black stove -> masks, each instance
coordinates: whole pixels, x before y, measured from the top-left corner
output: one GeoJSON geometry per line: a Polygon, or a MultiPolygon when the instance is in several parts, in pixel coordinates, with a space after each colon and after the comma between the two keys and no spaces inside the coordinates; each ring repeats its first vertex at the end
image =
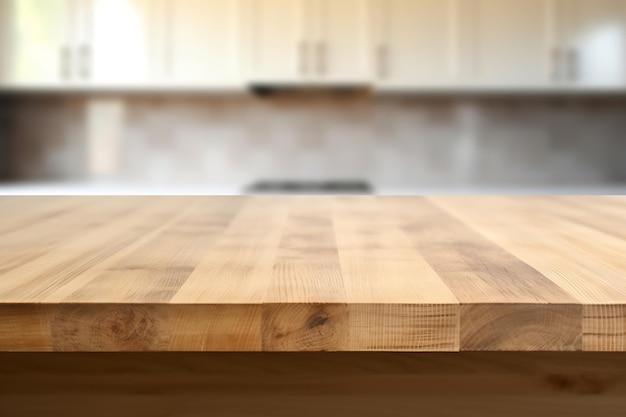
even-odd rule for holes
{"type": "Polygon", "coordinates": [[[245,192],[249,194],[372,194],[373,190],[370,184],[361,180],[335,180],[313,181],[285,180],[261,180],[246,187],[245,192]]]}

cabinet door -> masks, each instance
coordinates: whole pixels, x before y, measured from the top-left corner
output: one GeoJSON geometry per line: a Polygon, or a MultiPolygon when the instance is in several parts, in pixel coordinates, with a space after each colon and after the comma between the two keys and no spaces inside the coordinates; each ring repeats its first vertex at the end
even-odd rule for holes
{"type": "Polygon", "coordinates": [[[314,5],[312,1],[294,0],[245,0],[244,5],[245,21],[248,29],[245,37],[247,62],[246,69],[247,77],[251,82],[286,83],[300,82],[310,76],[312,69],[312,45],[307,38],[307,23],[305,16],[310,20],[312,12],[306,10],[314,5]]]}
{"type": "Polygon", "coordinates": [[[16,86],[57,86],[69,81],[71,77],[72,55],[70,33],[71,29],[70,12],[71,0],[3,0],[3,11],[4,15],[2,25],[4,40],[4,55],[7,60],[2,62],[5,84],[16,86]]]}
{"type": "Polygon", "coordinates": [[[463,64],[464,84],[498,88],[539,87],[550,85],[553,71],[550,52],[553,45],[551,27],[550,2],[546,0],[467,0],[462,3],[460,11],[461,59],[463,64]]]}
{"type": "Polygon", "coordinates": [[[241,82],[240,61],[239,4],[239,0],[172,0],[169,16],[169,25],[171,34],[168,47],[171,52],[171,80],[177,84],[218,87],[231,87],[241,82]]]}
{"type": "Polygon", "coordinates": [[[435,87],[452,83],[455,78],[457,69],[456,62],[456,2],[448,0],[379,0],[374,18],[377,23],[377,30],[374,61],[377,84],[377,88],[408,88],[435,87]]]}
{"type": "Polygon", "coordinates": [[[368,15],[367,2],[363,0],[319,0],[316,15],[317,19],[314,50],[316,78],[328,83],[365,83],[369,79],[368,62],[368,42],[367,33],[368,15]]]}
{"type": "Polygon", "coordinates": [[[562,0],[558,3],[560,14],[560,23],[563,27],[563,78],[567,82],[583,86],[608,87],[625,85],[626,81],[626,0],[562,0]]]}
{"type": "Polygon", "coordinates": [[[84,71],[86,76],[96,85],[140,85],[150,82],[154,74],[160,68],[155,61],[155,48],[154,41],[156,37],[153,10],[150,6],[152,0],[92,0],[91,37],[92,41],[89,50],[82,50],[79,54],[83,59],[91,62],[90,68],[84,71]]]}

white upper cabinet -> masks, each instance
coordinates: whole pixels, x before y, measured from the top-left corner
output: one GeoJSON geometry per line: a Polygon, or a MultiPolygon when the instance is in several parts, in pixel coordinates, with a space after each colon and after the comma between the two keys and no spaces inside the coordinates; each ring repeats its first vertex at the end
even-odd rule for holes
{"type": "Polygon", "coordinates": [[[149,57],[151,37],[150,28],[150,7],[161,0],[0,0],[5,11],[0,29],[5,47],[5,58],[2,63],[5,85],[23,87],[84,87],[93,85],[134,84],[145,83],[148,78],[151,63],[149,57]]]}
{"type": "Polygon", "coordinates": [[[369,79],[367,24],[367,0],[246,0],[244,9],[247,32],[246,36],[248,77],[251,82],[302,83],[358,83],[365,82],[369,79]]]}
{"type": "Polygon", "coordinates": [[[154,80],[160,67],[157,61],[155,44],[157,33],[155,13],[154,0],[91,0],[90,35],[91,43],[79,46],[79,58],[84,61],[84,77],[96,85],[140,85],[149,83],[154,80]]]}
{"type": "Polygon", "coordinates": [[[302,0],[244,0],[242,11],[244,15],[245,29],[246,78],[252,82],[294,83],[309,75],[311,70],[310,49],[306,39],[307,33],[310,29],[305,25],[305,18],[310,4],[302,0]]]}
{"type": "Polygon", "coordinates": [[[169,0],[165,29],[167,41],[165,54],[166,80],[175,84],[203,87],[229,88],[242,84],[241,69],[241,49],[240,4],[239,0],[169,0]]]}
{"type": "Polygon", "coordinates": [[[374,25],[373,41],[374,47],[373,62],[376,85],[379,89],[394,88],[432,88],[453,85],[458,78],[458,34],[457,9],[458,5],[456,0],[372,0],[372,21],[374,25]]]}
{"type": "Polygon", "coordinates": [[[516,90],[521,89],[546,89],[570,87],[620,87],[626,85],[626,0],[372,0],[374,60],[372,59],[377,89],[439,89],[443,88],[516,90]]]}
{"type": "Polygon", "coordinates": [[[556,69],[553,60],[553,29],[550,0],[465,0],[460,2],[459,17],[459,60],[462,70],[461,84],[465,86],[493,88],[540,88],[548,86],[553,82],[556,69]]]}
{"type": "Polygon", "coordinates": [[[75,57],[72,52],[72,41],[71,32],[73,24],[71,10],[72,0],[1,0],[1,10],[0,35],[2,39],[3,51],[2,68],[3,84],[14,86],[36,86],[59,85],[70,80],[73,75],[73,61],[75,57]]]}
{"type": "Polygon", "coordinates": [[[626,0],[0,0],[0,87],[88,87],[233,89],[247,84],[324,85],[371,84],[379,90],[525,90],[626,88],[626,0]]]}
{"type": "Polygon", "coordinates": [[[137,87],[186,86],[204,88],[229,88],[242,83],[240,67],[241,50],[239,0],[0,0],[0,52],[3,59],[0,63],[0,82],[5,85],[20,86],[137,87]]]}
{"type": "Polygon", "coordinates": [[[607,87],[624,86],[626,82],[626,0],[557,0],[555,10],[558,30],[560,67],[559,80],[561,84],[585,87],[607,87]]]}
{"type": "Polygon", "coordinates": [[[91,56],[91,84],[96,85],[121,85],[165,87],[230,88],[242,84],[240,65],[241,53],[240,49],[239,0],[92,0],[92,42],[87,54],[91,56]]]}
{"type": "Polygon", "coordinates": [[[310,51],[313,56],[311,78],[324,83],[351,84],[365,83],[370,80],[370,71],[368,55],[368,9],[366,0],[309,0],[315,7],[312,26],[315,33],[308,37],[310,51]]]}

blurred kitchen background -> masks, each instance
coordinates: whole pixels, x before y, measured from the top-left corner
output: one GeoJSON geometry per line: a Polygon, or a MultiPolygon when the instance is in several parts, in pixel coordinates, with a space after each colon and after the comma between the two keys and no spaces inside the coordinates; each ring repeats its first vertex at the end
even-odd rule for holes
{"type": "Polygon", "coordinates": [[[0,0],[0,194],[149,193],[335,192],[416,193],[624,193],[626,189],[626,0],[0,0]]]}

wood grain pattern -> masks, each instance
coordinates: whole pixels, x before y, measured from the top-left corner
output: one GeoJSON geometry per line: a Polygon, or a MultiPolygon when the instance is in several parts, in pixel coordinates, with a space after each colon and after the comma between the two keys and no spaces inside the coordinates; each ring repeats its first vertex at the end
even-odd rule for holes
{"type": "Polygon", "coordinates": [[[384,197],[312,196],[179,197],[0,197],[0,351],[491,351],[625,351],[626,345],[626,197],[384,197]]]}
{"type": "Polygon", "coordinates": [[[583,351],[623,351],[625,347],[624,306],[626,299],[626,198],[617,196],[579,197],[527,197],[523,198],[485,197],[478,200],[469,198],[441,197],[433,199],[437,205],[541,273],[545,277],[574,297],[582,307],[581,340],[583,351]]]}

